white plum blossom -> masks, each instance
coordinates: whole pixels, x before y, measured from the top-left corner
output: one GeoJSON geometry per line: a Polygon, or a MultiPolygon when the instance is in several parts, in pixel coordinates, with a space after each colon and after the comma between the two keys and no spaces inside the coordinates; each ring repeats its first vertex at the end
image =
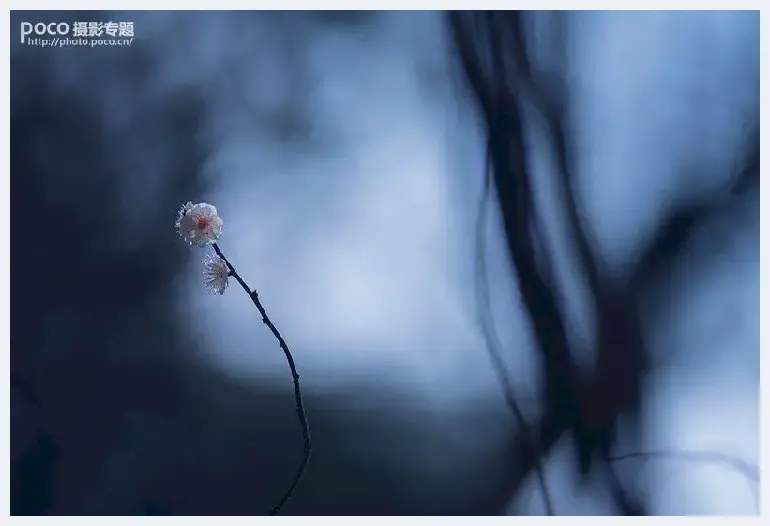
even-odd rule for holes
{"type": "Polygon", "coordinates": [[[222,233],[223,221],[219,216],[216,207],[207,203],[195,203],[188,202],[179,209],[177,218],[175,223],[175,227],[179,236],[191,245],[195,244],[202,247],[214,243],[222,233]]]}
{"type": "Polygon", "coordinates": [[[217,255],[208,255],[204,262],[204,284],[209,291],[223,295],[229,284],[229,269],[225,261],[217,255]]]}

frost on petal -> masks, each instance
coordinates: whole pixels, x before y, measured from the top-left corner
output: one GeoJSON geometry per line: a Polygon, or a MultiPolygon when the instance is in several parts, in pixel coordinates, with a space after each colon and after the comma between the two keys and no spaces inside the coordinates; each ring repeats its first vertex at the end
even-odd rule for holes
{"type": "Polygon", "coordinates": [[[223,221],[219,216],[216,207],[206,203],[201,203],[193,204],[188,202],[180,209],[175,226],[180,237],[190,244],[195,244],[202,247],[214,243],[222,233],[223,221]]]}
{"type": "Polygon", "coordinates": [[[217,255],[209,255],[204,261],[204,284],[208,291],[223,295],[229,284],[229,269],[225,261],[217,255]]]}

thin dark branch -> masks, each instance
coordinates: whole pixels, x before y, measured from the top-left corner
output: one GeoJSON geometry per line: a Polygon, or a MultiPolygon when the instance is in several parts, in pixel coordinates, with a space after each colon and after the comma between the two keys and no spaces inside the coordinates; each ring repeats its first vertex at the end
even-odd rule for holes
{"type": "MultiPolygon", "coordinates": [[[[571,189],[570,159],[564,86],[540,73],[536,75],[526,49],[520,12],[504,13],[449,13],[449,22],[460,63],[487,128],[495,186],[507,243],[524,306],[531,321],[543,362],[546,402],[538,424],[540,456],[547,455],[562,435],[572,429],[582,471],[588,474],[593,454],[600,454],[618,508],[626,515],[644,514],[644,508],[630,499],[611,465],[615,459],[611,454],[617,420],[622,414],[638,418],[641,398],[641,376],[647,362],[637,304],[640,297],[655,284],[661,272],[669,271],[695,226],[715,212],[714,203],[703,203],[675,211],[670,221],[664,221],[657,237],[646,248],[623,284],[600,276],[602,260],[593,250],[571,189]],[[557,161],[556,171],[562,178],[569,222],[573,229],[579,261],[596,304],[599,351],[593,376],[589,381],[575,366],[556,300],[556,280],[548,274],[548,254],[539,263],[533,256],[534,246],[542,235],[537,228],[520,106],[529,101],[539,111],[557,161]]],[[[516,435],[504,461],[514,466],[499,486],[479,507],[480,514],[504,507],[521,486],[528,472],[538,467],[524,429],[516,435]]],[[[758,187],[758,125],[733,192],[742,193],[758,187]]],[[[565,53],[564,43],[558,42],[556,52],[565,53]]]]}
{"type": "Polygon", "coordinates": [[[487,119],[491,117],[493,110],[491,103],[493,97],[481,66],[474,52],[474,45],[471,36],[471,32],[466,29],[460,14],[455,12],[450,12],[448,17],[451,30],[451,35],[454,41],[455,49],[459,55],[465,78],[468,82],[483,113],[487,119]]]}
{"type": "Polygon", "coordinates": [[[276,515],[294,494],[308,466],[312,449],[311,437],[303,402],[299,380],[300,380],[293,356],[281,334],[269,318],[264,307],[261,303],[256,290],[250,288],[223,254],[218,245],[214,242],[213,247],[217,255],[226,263],[231,275],[241,286],[249,296],[261,315],[263,323],[267,326],[278,341],[279,345],[285,356],[292,374],[297,415],[301,426],[304,444],[302,460],[290,487],[271,511],[269,515],[276,515]]]}
{"type": "MultiPolygon", "coordinates": [[[[515,277],[541,352],[545,381],[546,413],[536,427],[539,451],[534,455],[525,429],[514,441],[511,462],[515,467],[506,473],[506,479],[497,489],[496,493],[480,504],[480,514],[488,513],[488,509],[501,509],[524,482],[529,472],[537,469],[542,457],[547,454],[564,432],[572,426],[579,427],[579,413],[580,379],[569,349],[564,321],[556,303],[555,292],[536,262],[532,236],[537,231],[532,211],[531,191],[523,149],[522,123],[516,101],[502,89],[490,87],[490,83],[479,62],[479,51],[475,49],[473,34],[461,12],[449,12],[449,19],[461,64],[484,116],[489,141],[488,152],[493,167],[494,181],[510,258],[516,269],[515,277]]],[[[477,18],[471,13],[470,20],[477,18]]],[[[500,65],[499,56],[496,65],[500,65]]]]}
{"type": "MultiPolygon", "coordinates": [[[[602,431],[611,428],[616,412],[624,406],[627,396],[619,397],[619,404],[610,404],[611,400],[596,396],[609,388],[598,389],[585,384],[575,365],[566,333],[564,320],[556,302],[556,284],[549,272],[549,259],[546,253],[539,269],[534,253],[534,245],[543,238],[538,228],[524,138],[521,91],[538,95],[524,46],[521,13],[512,12],[502,16],[497,13],[471,14],[469,18],[487,22],[476,41],[468,31],[474,23],[460,22],[461,14],[451,12],[450,19],[460,59],[485,119],[496,190],[510,255],[515,268],[524,305],[530,317],[543,359],[546,407],[539,426],[538,451],[533,451],[526,436],[516,437],[513,462],[517,469],[510,473],[500,493],[492,498],[500,506],[523,482],[529,470],[538,470],[543,457],[555,444],[562,433],[572,428],[579,457],[587,472],[590,458],[598,445],[603,456],[608,456],[611,433],[602,431]],[[489,75],[484,72],[481,55],[489,59],[492,65],[489,75]],[[486,40],[490,41],[487,48],[479,50],[475,44],[486,40]],[[586,413],[588,403],[601,410],[586,413]],[[511,40],[503,45],[501,31],[511,40]]],[[[544,115],[561,161],[559,168],[567,173],[568,161],[560,108],[556,107],[557,112],[544,115]]],[[[625,515],[643,515],[643,509],[631,502],[608,462],[606,466],[616,502],[625,515]]],[[[598,269],[586,239],[578,239],[582,263],[589,265],[591,290],[599,289],[598,269]]],[[[619,331],[601,331],[601,347],[606,352],[620,347],[619,331]]],[[[608,301],[604,294],[595,294],[597,300],[604,299],[597,307],[601,313],[620,301],[608,301]]],[[[625,305],[626,318],[633,318],[633,312],[625,305]]],[[[600,327],[610,321],[600,315],[600,327]]],[[[580,234],[578,221],[572,221],[580,234]]]]}
{"type": "Polygon", "coordinates": [[[515,59],[516,80],[522,83],[534,106],[541,114],[556,163],[556,174],[566,210],[567,222],[578,256],[579,267],[588,287],[596,314],[595,329],[599,347],[596,366],[589,390],[590,396],[583,409],[588,433],[576,441],[580,471],[586,477],[591,468],[593,455],[598,452],[604,461],[608,482],[617,505],[624,515],[645,515],[641,506],[630,498],[609,460],[617,419],[621,414],[638,419],[641,396],[641,379],[645,369],[646,356],[638,313],[634,299],[627,291],[600,277],[600,268],[604,263],[589,242],[589,227],[584,221],[575,198],[574,156],[567,132],[567,121],[569,117],[569,97],[566,88],[569,67],[567,48],[565,14],[556,15],[552,32],[555,38],[560,74],[544,78],[542,72],[537,75],[529,63],[522,14],[514,11],[501,16],[507,22],[512,44],[508,47],[515,59]]]}
{"type": "Polygon", "coordinates": [[[532,455],[536,462],[535,469],[537,478],[541,491],[547,516],[555,516],[555,511],[548,488],[543,461],[543,456],[539,446],[539,442],[531,425],[527,420],[515,397],[513,386],[507,373],[499,341],[496,336],[493,325],[489,293],[489,283],[485,258],[485,222],[487,206],[491,192],[491,168],[487,154],[487,166],[484,173],[484,183],[477,214],[476,235],[476,268],[478,281],[476,285],[477,298],[477,308],[480,326],[493,369],[501,386],[506,402],[518,423],[531,442],[532,455]]]}
{"type": "Polygon", "coordinates": [[[745,157],[736,168],[737,175],[728,191],[714,199],[683,205],[668,213],[654,237],[644,248],[629,274],[629,288],[639,294],[649,290],[650,286],[655,284],[682,252],[695,233],[706,221],[735,206],[737,198],[745,193],[758,193],[760,172],[759,165],[759,123],[748,137],[750,141],[745,157]]]}

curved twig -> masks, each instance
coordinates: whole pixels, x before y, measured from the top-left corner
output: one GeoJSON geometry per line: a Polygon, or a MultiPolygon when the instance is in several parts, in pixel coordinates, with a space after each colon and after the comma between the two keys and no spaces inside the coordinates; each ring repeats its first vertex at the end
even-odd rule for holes
{"type": "Polygon", "coordinates": [[[276,327],[269,318],[264,307],[261,303],[256,290],[250,289],[246,283],[240,276],[232,265],[223,254],[218,245],[214,242],[213,247],[216,253],[226,264],[232,277],[237,281],[249,296],[261,315],[263,323],[267,326],[278,341],[279,345],[285,356],[292,374],[297,415],[301,426],[304,444],[302,461],[290,487],[271,511],[269,515],[276,515],[294,494],[308,466],[312,450],[311,437],[303,402],[299,381],[300,377],[297,371],[294,359],[285,341],[276,327]]]}

